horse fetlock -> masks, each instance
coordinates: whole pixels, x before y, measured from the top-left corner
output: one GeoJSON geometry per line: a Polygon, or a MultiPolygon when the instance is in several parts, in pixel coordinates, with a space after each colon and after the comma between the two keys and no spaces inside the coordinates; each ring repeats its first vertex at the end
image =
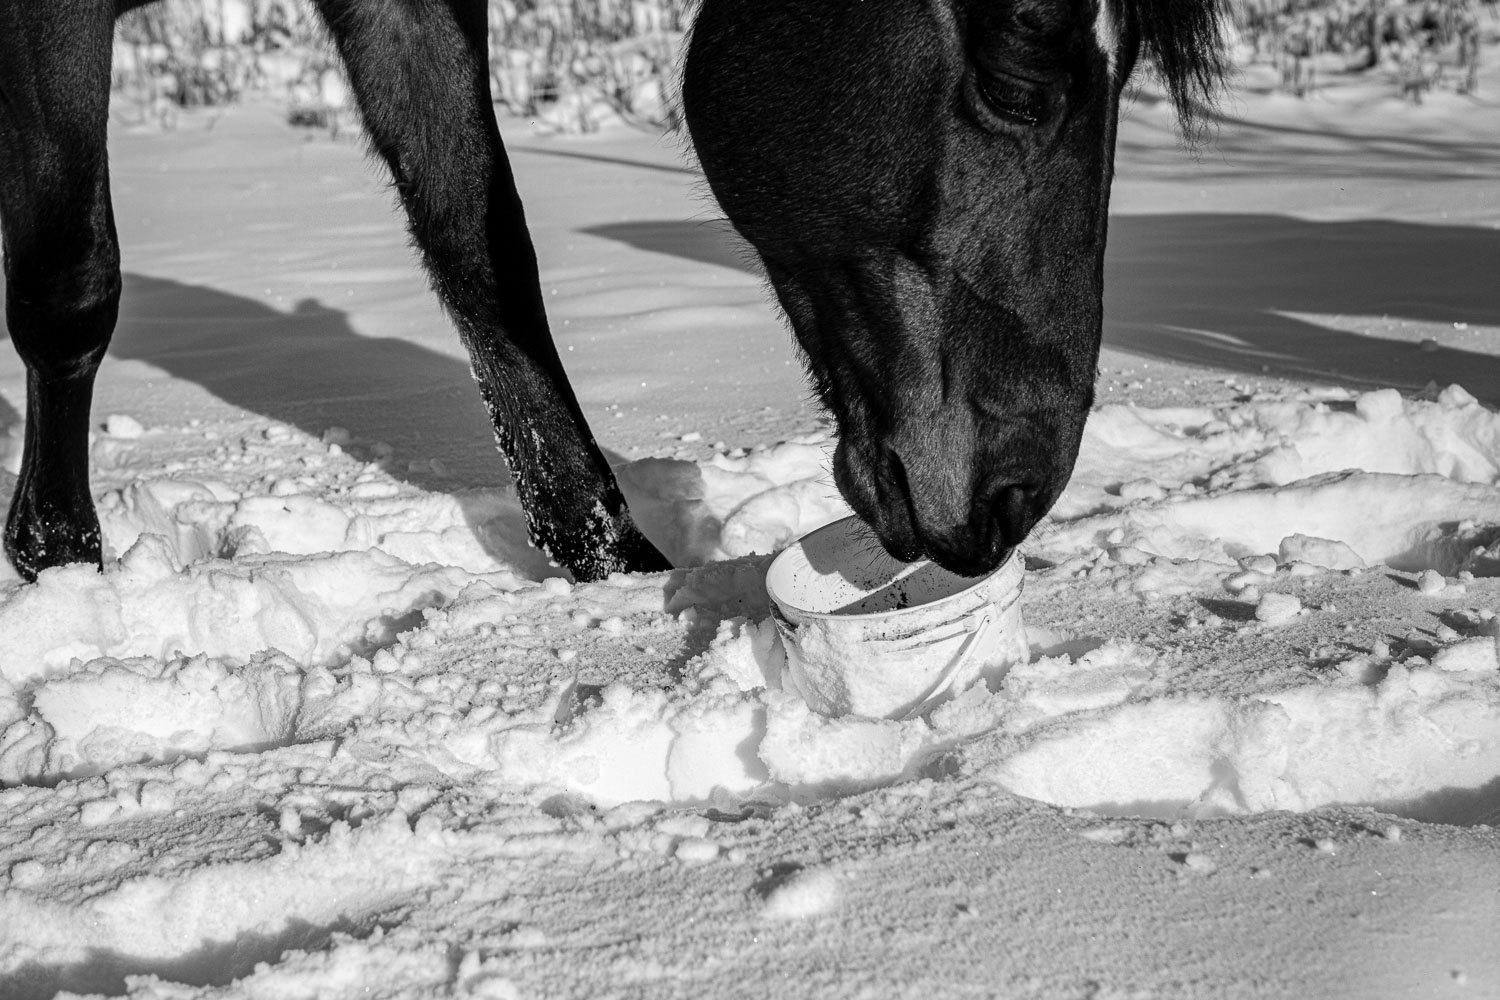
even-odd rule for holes
{"type": "Polygon", "coordinates": [[[63,505],[41,502],[18,489],[4,530],[4,549],[12,564],[24,579],[34,582],[41,571],[74,563],[89,563],[102,570],[101,529],[91,500],[85,495],[82,501],[63,505]]]}

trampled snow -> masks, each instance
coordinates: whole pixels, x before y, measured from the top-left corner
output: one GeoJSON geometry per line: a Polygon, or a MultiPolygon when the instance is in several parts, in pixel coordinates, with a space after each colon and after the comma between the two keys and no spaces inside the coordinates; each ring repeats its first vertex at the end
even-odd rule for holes
{"type": "MultiPolygon", "coordinates": [[[[1024,548],[1029,660],[914,719],[825,718],[791,691],[763,585],[772,552],[846,512],[827,474],[832,437],[797,401],[790,355],[757,285],[711,227],[659,223],[694,211],[670,152],[621,133],[515,157],[572,189],[541,194],[532,210],[565,356],[640,522],[680,569],[577,586],[526,543],[522,513],[490,447],[463,363],[383,213],[313,219],[307,250],[294,242],[334,179],[363,176],[356,153],[286,135],[253,108],[228,112],[212,134],[125,135],[114,170],[122,229],[137,306],[104,369],[91,456],[108,566],[55,569],[24,586],[5,568],[0,593],[0,997],[72,992],[137,997],[879,996],[972,991],[1016,996],[1239,996],[1367,996],[1480,995],[1500,987],[1493,829],[1500,803],[1500,419],[1494,382],[1373,388],[1368,377],[1262,378],[1246,330],[1202,339],[1226,370],[1207,374],[1111,351],[1072,485],[1024,548]],[[163,192],[161,172],[262,176],[270,187],[231,190],[273,202],[241,257],[193,248],[189,231],[228,196],[204,180],[163,192]],[[615,221],[622,160],[641,216],[615,221]],[[257,360],[238,348],[249,330],[265,336],[257,360]],[[342,262],[301,277],[316,252],[342,262]]],[[[19,462],[22,375],[13,358],[0,372],[0,477],[9,489],[19,462]]],[[[1442,335],[1429,311],[1411,309],[1447,352],[1500,324],[1494,301],[1476,293],[1464,330],[1442,335]]],[[[1146,108],[1127,127],[1122,170],[1166,170],[1138,149],[1165,120],[1146,108]]],[[[1131,215],[1173,192],[1124,182],[1116,194],[1128,253],[1131,215]]],[[[1378,185],[1365,195],[1371,213],[1415,212],[1378,185]]],[[[1201,182],[1232,201],[1264,177],[1201,182]]],[[[1451,362],[1397,338],[1371,349],[1451,362]]],[[[1266,120],[1300,113],[1265,99],[1266,120]]],[[[1458,131],[1462,108],[1432,112],[1458,131]]]]}
{"type": "MultiPolygon", "coordinates": [[[[0,604],[0,667],[8,687],[0,707],[0,778],[11,784],[49,782],[219,750],[245,751],[367,732],[373,718],[400,722],[403,753],[452,781],[492,772],[519,786],[555,787],[604,807],[641,799],[738,807],[866,788],[915,776],[941,752],[948,766],[973,767],[1010,791],[1063,805],[1181,816],[1366,802],[1393,808],[1443,790],[1478,790],[1500,778],[1500,680],[1493,649],[1500,622],[1456,582],[1447,635],[1380,653],[1356,647],[1321,659],[1313,676],[1273,676],[1217,694],[1159,650],[1111,633],[1107,622],[1075,622],[1069,641],[1090,651],[1046,655],[1053,636],[1039,629],[1036,658],[990,692],[980,684],[925,720],[828,719],[811,712],[784,683],[785,652],[767,617],[763,557],[843,510],[827,490],[827,441],[799,440],[704,462],[644,459],[622,470],[643,521],[704,570],[574,587],[557,575],[533,584],[475,542],[515,527],[514,502],[503,492],[462,503],[416,490],[288,432],[281,447],[318,456],[301,478],[241,492],[224,483],[141,476],[103,502],[107,540],[119,557],[103,576],[83,566],[50,571],[0,604]],[[591,645],[632,635],[641,624],[676,646],[691,632],[708,639],[701,652],[644,668],[651,683],[609,679],[591,645]],[[432,649],[442,650],[443,677],[432,677],[432,649]]],[[[1319,618],[1297,595],[1318,584],[1382,564],[1403,571],[1490,575],[1500,559],[1500,419],[1456,386],[1431,401],[1405,400],[1392,391],[1255,401],[1197,410],[1103,407],[1090,418],[1076,478],[1050,522],[1027,547],[1030,588],[1088,587],[1170,607],[1171,596],[1215,592],[1244,619],[1209,629],[1254,632],[1319,618]]],[[[122,453],[147,436],[101,442],[114,460],[139,467],[122,453]]]]}

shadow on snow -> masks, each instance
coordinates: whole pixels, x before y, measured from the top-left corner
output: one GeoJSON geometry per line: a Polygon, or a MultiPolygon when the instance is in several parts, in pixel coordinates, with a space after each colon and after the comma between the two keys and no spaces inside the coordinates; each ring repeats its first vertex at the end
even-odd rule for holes
{"type": "Polygon", "coordinates": [[[127,976],[155,976],[172,983],[203,987],[227,985],[252,973],[262,963],[275,966],[290,952],[314,953],[329,950],[342,938],[365,939],[400,922],[384,916],[355,920],[344,916],[322,926],[298,919],[289,919],[281,930],[269,933],[248,932],[223,942],[207,942],[182,956],[157,958],[136,956],[105,948],[87,948],[84,957],[74,963],[26,965],[0,979],[0,994],[10,1000],[45,1000],[61,992],[119,995],[128,991],[127,976]]]}
{"type": "MultiPolygon", "coordinates": [[[[108,352],[111,358],[143,361],[181,380],[196,384],[226,403],[320,436],[328,427],[343,427],[365,446],[383,440],[394,447],[394,460],[386,463],[394,477],[427,491],[454,494],[469,517],[468,489],[502,489],[510,480],[467,363],[401,339],[362,336],[352,327],[347,313],[306,298],[286,312],[235,294],[151,276],[125,274],[119,323],[108,352]],[[429,462],[440,457],[450,471],[441,475],[429,462]]],[[[494,556],[536,579],[556,574],[543,555],[526,545],[526,531],[518,505],[502,529],[485,531],[470,517],[476,535],[494,556]]],[[[17,410],[0,399],[0,432],[22,421],[17,410]]],[[[475,507],[492,513],[492,503],[475,507]]]]}
{"type": "MultiPolygon", "coordinates": [[[[1378,220],[1319,222],[1279,215],[1191,214],[1112,216],[1106,270],[1104,345],[1148,358],[1362,388],[1390,386],[1414,391],[1431,382],[1460,384],[1488,404],[1500,404],[1500,356],[1447,347],[1425,353],[1415,343],[1338,330],[1295,315],[1380,317],[1445,325],[1500,326],[1500,232],[1464,226],[1437,226],[1378,220]]],[[[584,231],[642,249],[755,272],[729,225],[666,220],[602,225],[584,231]]]]}

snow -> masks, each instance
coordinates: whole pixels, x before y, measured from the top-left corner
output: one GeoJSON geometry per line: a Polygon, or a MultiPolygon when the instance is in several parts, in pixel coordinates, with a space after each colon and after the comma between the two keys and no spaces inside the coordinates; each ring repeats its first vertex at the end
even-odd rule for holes
{"type": "Polygon", "coordinates": [[[838,881],[835,874],[825,869],[797,872],[769,891],[766,898],[763,913],[766,920],[794,920],[812,918],[835,909],[839,899],[838,881]]]}
{"type": "MultiPolygon", "coordinates": [[[[1202,267],[1163,268],[1143,285],[1118,280],[1146,257],[1250,253],[1237,240],[1397,226],[1463,274],[1469,252],[1495,258],[1494,156],[1444,180],[1409,185],[1408,138],[1494,147],[1496,105],[1433,101],[1418,112],[1351,91],[1342,110],[1248,92],[1213,157],[1176,151],[1161,107],[1137,105],[1122,131],[1108,336],[1100,392],[1071,487],[1027,545],[1022,605],[1030,658],[914,719],[814,713],[795,689],[763,586],[771,553],[846,512],[828,478],[829,429],[805,403],[787,338],[737,251],[709,216],[671,147],[623,129],[548,143],[508,126],[564,357],[642,526],[681,569],[576,586],[531,547],[457,344],[410,263],[397,219],[356,149],[291,133],[255,104],[158,134],[116,129],[113,174],[128,277],[121,329],[101,376],[91,463],[109,565],[48,570],[34,586],[0,577],[0,995],[184,998],[1008,994],[1024,996],[1482,996],[1500,991],[1495,821],[1500,814],[1500,452],[1494,283],[1396,282],[1383,258],[1353,282],[1343,257],[1301,255],[1283,300],[1246,298],[1283,265],[1240,272],[1238,300],[1196,287],[1202,267]]],[[[9,494],[19,462],[24,372],[0,358],[0,493],[9,494]]]]}
{"type": "Polygon", "coordinates": [[[1262,596],[1256,606],[1255,613],[1256,619],[1271,625],[1283,624],[1292,620],[1303,610],[1300,600],[1294,595],[1278,593],[1269,593],[1262,596]]]}

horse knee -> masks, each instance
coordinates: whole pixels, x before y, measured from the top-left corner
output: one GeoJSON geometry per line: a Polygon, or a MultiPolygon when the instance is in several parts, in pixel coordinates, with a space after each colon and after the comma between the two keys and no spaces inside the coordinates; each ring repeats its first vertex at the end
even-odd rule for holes
{"type": "Polygon", "coordinates": [[[93,372],[107,347],[117,320],[121,283],[117,248],[112,251],[90,256],[72,267],[20,276],[14,272],[30,270],[19,266],[7,275],[6,319],[16,350],[30,371],[44,379],[67,378],[93,372]]]}
{"type": "Polygon", "coordinates": [[[28,367],[42,375],[64,375],[77,363],[97,362],[113,331],[121,290],[120,255],[108,190],[107,173],[101,160],[94,167],[60,172],[44,184],[29,184],[19,193],[11,191],[0,206],[5,238],[6,318],[15,346],[28,367]]]}

